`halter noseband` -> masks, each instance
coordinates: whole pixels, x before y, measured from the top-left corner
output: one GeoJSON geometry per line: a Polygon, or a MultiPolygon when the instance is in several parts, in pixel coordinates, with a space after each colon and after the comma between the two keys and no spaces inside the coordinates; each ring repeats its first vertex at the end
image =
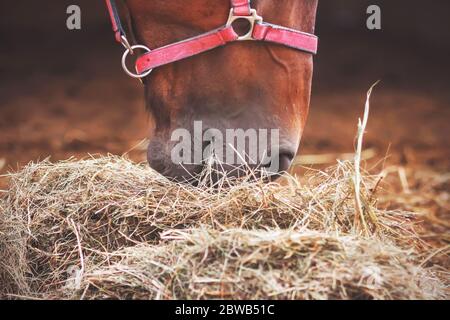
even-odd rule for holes
{"type": "Polygon", "coordinates": [[[256,10],[251,8],[250,0],[231,0],[231,8],[229,17],[227,23],[223,26],[219,28],[192,38],[152,50],[145,46],[141,45],[130,45],[121,22],[115,0],[105,0],[108,9],[115,34],[116,40],[124,46],[126,50],[122,58],[122,65],[126,73],[132,77],[141,79],[149,75],[153,69],[164,65],[188,58],[219,47],[235,41],[254,40],[276,43],[311,54],[317,54],[318,38],[314,35],[296,30],[276,25],[263,22],[263,18],[258,15],[256,10]],[[136,60],[136,74],[129,71],[126,65],[126,61],[128,54],[133,54],[135,49],[142,49],[146,52],[136,60]],[[232,25],[237,19],[243,19],[248,21],[250,25],[250,29],[247,34],[241,36],[236,33],[232,25]]]}

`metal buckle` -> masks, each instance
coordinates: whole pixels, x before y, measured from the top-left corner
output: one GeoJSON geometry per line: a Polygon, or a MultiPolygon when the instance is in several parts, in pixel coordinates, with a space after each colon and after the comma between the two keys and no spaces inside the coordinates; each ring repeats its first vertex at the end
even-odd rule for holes
{"type": "Polygon", "coordinates": [[[243,19],[247,20],[250,24],[250,28],[249,32],[242,36],[240,36],[236,39],[239,41],[254,40],[253,36],[253,32],[255,24],[256,23],[260,23],[264,20],[263,19],[262,17],[258,15],[256,9],[251,9],[250,11],[251,15],[247,16],[238,16],[234,14],[234,10],[233,7],[230,11],[229,17],[227,23],[226,22],[226,27],[230,27],[236,20],[243,19]]]}

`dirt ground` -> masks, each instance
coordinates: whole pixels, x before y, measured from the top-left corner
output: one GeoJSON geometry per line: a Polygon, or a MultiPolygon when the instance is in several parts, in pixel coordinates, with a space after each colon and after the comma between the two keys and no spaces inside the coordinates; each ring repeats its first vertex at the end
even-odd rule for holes
{"type": "MultiPolygon", "coordinates": [[[[140,161],[145,159],[145,151],[137,146],[147,135],[147,115],[144,109],[143,93],[140,84],[124,75],[119,64],[121,49],[113,41],[104,12],[99,16],[100,5],[96,5],[93,13],[89,13],[88,21],[105,19],[100,25],[89,22],[88,27],[79,32],[48,28],[36,28],[30,37],[30,27],[19,28],[12,34],[2,29],[0,34],[3,43],[0,53],[0,174],[16,169],[29,162],[48,157],[54,160],[86,156],[90,154],[123,154],[128,152],[131,158],[140,161]]],[[[424,167],[439,172],[449,172],[449,135],[450,95],[444,67],[449,50],[431,50],[420,43],[412,46],[409,41],[390,37],[388,32],[345,33],[345,26],[335,30],[325,24],[326,15],[318,23],[318,32],[321,37],[320,52],[316,59],[311,112],[300,150],[301,154],[327,154],[352,152],[358,117],[362,115],[366,91],[376,80],[381,80],[373,95],[371,113],[364,147],[375,150],[374,163],[386,157],[384,164],[398,164],[409,167],[424,167]]]]}

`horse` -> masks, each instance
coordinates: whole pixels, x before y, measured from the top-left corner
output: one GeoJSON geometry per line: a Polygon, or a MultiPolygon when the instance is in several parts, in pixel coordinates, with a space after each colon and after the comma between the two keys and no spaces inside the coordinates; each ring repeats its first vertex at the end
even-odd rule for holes
{"type": "MultiPolygon", "coordinates": [[[[228,147],[238,154],[233,160],[241,159],[247,168],[274,167],[274,177],[288,170],[298,151],[308,115],[313,71],[313,54],[316,49],[316,38],[314,32],[318,0],[252,0],[200,0],[181,1],[177,0],[125,0],[119,9],[107,0],[117,40],[125,46],[126,50],[123,61],[127,73],[141,79],[144,86],[146,105],[150,115],[151,126],[147,156],[149,165],[164,176],[179,181],[190,181],[203,171],[214,143],[214,152],[229,155],[228,147]],[[140,49],[144,49],[144,55],[137,58],[136,73],[128,71],[125,60],[132,53],[135,57],[140,49]],[[256,160],[249,164],[251,149],[259,147],[256,160]],[[174,149],[178,154],[184,161],[174,161],[174,149]],[[118,13],[123,10],[123,28],[118,13]],[[186,140],[180,149],[180,136],[186,140]],[[226,21],[226,27],[216,29],[226,21]],[[263,41],[241,41],[237,40],[267,40],[263,41]],[[175,132],[188,134],[188,138],[175,132]],[[140,43],[134,47],[130,43],[140,43]],[[234,134],[227,134],[234,129],[234,134]]],[[[222,161],[220,167],[226,175],[233,176],[238,174],[235,163],[222,161]]]]}

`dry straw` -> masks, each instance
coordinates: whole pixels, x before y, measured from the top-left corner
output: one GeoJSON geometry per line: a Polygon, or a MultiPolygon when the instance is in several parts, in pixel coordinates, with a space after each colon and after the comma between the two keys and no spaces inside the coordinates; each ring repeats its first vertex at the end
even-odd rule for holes
{"type": "MultiPolygon", "coordinates": [[[[218,298],[249,299],[444,299],[448,297],[445,269],[424,262],[424,252],[431,248],[414,232],[415,214],[399,210],[390,211],[377,208],[378,176],[370,176],[352,162],[344,161],[327,170],[307,172],[302,184],[297,178],[287,176],[283,185],[245,178],[209,187],[205,184],[197,187],[168,181],[146,166],[136,164],[124,158],[110,156],[76,161],[30,163],[19,172],[10,175],[10,187],[0,202],[0,296],[5,298],[66,299],[127,298],[156,299],[203,299],[218,298]]],[[[448,253],[448,248],[440,248],[439,255],[448,253]]]]}

